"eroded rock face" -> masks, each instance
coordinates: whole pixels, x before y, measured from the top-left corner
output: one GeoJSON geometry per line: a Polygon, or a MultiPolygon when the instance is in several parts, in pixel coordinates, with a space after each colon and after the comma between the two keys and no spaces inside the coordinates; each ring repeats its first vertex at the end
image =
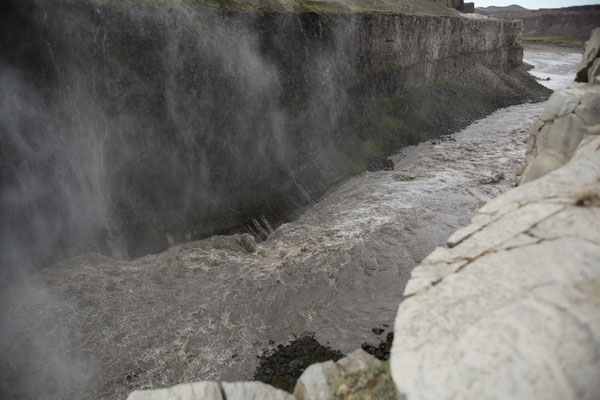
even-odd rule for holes
{"type": "MultiPolygon", "coordinates": [[[[398,391],[410,399],[490,398],[593,399],[600,397],[600,360],[597,355],[600,348],[600,186],[600,138],[590,136],[566,165],[509,192],[484,206],[469,226],[456,232],[448,239],[447,248],[438,248],[413,270],[396,317],[391,361],[392,375],[398,391]]],[[[545,115],[572,116],[579,103],[568,101],[571,97],[558,94],[545,115]]]]}
{"type": "Polygon", "coordinates": [[[298,381],[294,390],[294,397],[298,400],[329,400],[332,396],[335,389],[334,382],[338,379],[347,375],[356,374],[381,365],[381,362],[360,348],[336,362],[328,361],[324,363],[314,364],[307,368],[298,381]]]}
{"type": "Polygon", "coordinates": [[[555,169],[567,163],[581,144],[593,139],[600,123],[600,86],[579,85],[556,92],[551,96],[546,109],[536,124],[532,127],[527,150],[527,164],[520,181],[523,184],[538,178],[555,169]]]}
{"type": "MultiPolygon", "coordinates": [[[[593,80],[591,78],[595,76],[593,72],[588,70],[593,69],[593,65],[597,58],[600,57],[600,27],[592,31],[590,39],[586,42],[585,49],[581,62],[579,66],[576,81],[581,82],[590,82],[593,80]]],[[[597,68],[593,71],[597,71],[597,68]]]]}
{"type": "Polygon", "coordinates": [[[591,31],[597,27],[600,16],[600,5],[579,6],[556,8],[544,8],[537,10],[532,10],[526,9],[517,5],[503,7],[497,7],[493,6],[481,8],[476,8],[474,12],[493,18],[498,18],[510,20],[521,20],[524,25],[524,36],[529,37],[549,37],[555,36],[571,39],[576,38],[584,41],[588,39],[591,31]]]}

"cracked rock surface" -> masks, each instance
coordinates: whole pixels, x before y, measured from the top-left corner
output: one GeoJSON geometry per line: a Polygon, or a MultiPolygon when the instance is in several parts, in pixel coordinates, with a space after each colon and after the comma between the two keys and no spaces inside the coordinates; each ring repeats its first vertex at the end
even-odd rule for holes
{"type": "Polygon", "coordinates": [[[328,361],[323,363],[314,364],[307,368],[297,382],[294,391],[294,397],[298,400],[329,400],[335,390],[334,381],[347,375],[356,374],[371,368],[381,365],[383,363],[361,349],[358,349],[336,362],[332,361],[328,361]]]}
{"type": "Polygon", "coordinates": [[[568,162],[580,145],[584,145],[600,135],[600,85],[593,85],[579,84],[569,88],[555,92],[548,101],[548,106],[532,128],[528,143],[527,154],[527,165],[519,183],[522,184],[538,178],[568,162]]]}
{"type": "Polygon", "coordinates": [[[286,392],[272,387],[261,382],[197,382],[181,384],[167,389],[163,389],[140,391],[134,391],[128,396],[127,400],[294,400],[293,396],[286,392]]]}
{"type": "MultiPolygon", "coordinates": [[[[512,190],[484,206],[469,226],[456,232],[448,239],[447,248],[437,248],[413,271],[397,313],[391,363],[392,373],[397,389],[409,399],[468,399],[495,398],[600,399],[600,244],[600,140],[594,139],[578,150],[568,164],[536,180],[512,190]]],[[[566,113],[573,107],[562,103],[566,113]]]]}

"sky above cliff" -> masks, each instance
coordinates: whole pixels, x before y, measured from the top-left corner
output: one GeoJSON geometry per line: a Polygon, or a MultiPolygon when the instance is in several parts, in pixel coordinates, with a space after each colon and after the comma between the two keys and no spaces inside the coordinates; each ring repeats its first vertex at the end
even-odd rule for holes
{"type": "Polygon", "coordinates": [[[475,7],[502,6],[507,6],[516,4],[529,9],[550,8],[556,8],[583,5],[587,5],[600,4],[600,0],[475,0],[475,7]]]}

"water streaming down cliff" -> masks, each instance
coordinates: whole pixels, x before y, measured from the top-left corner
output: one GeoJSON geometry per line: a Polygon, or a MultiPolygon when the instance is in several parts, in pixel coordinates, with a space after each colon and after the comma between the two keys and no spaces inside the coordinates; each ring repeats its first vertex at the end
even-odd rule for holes
{"type": "MultiPolygon", "coordinates": [[[[171,8],[149,3],[66,2],[59,4],[16,2],[2,14],[1,112],[2,272],[12,280],[29,265],[50,266],[57,260],[90,251],[119,258],[136,257],[219,232],[270,231],[276,222],[289,221],[291,212],[314,202],[329,188],[404,145],[448,132],[504,105],[544,95],[529,78],[514,69],[520,62],[517,27],[509,22],[465,20],[452,14],[437,16],[365,13],[238,13],[193,8],[189,2],[170,2],[171,8]]],[[[282,226],[265,242],[256,246],[249,236],[215,237],[174,247],[163,253],[126,262],[95,254],[63,262],[2,293],[2,351],[2,392],[34,399],[41,391],[51,398],[114,398],[135,387],[166,386],[182,380],[247,377],[255,362],[254,355],[272,339],[280,343],[303,330],[316,330],[321,340],[333,340],[346,351],[368,338],[369,327],[391,319],[398,296],[362,283],[368,278],[401,287],[411,267],[430,250],[426,243],[439,242],[468,216],[454,215],[434,227],[427,222],[440,218],[435,208],[420,208],[411,223],[415,201],[397,199],[398,191],[412,191],[403,181],[427,177],[427,172],[405,175],[364,175],[315,207],[296,223],[282,226]],[[408,244],[396,241],[397,232],[408,232],[408,244]],[[407,260],[398,266],[399,253],[407,260]]],[[[446,197],[433,203],[452,204],[451,189],[446,197]]]]}

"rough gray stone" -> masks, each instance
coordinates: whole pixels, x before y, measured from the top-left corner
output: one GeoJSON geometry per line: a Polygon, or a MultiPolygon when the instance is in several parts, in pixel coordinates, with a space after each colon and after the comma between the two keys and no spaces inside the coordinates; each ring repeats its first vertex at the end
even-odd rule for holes
{"type": "Polygon", "coordinates": [[[331,385],[336,377],[352,374],[380,365],[381,361],[361,349],[357,349],[335,363],[331,361],[312,365],[306,369],[299,379],[294,390],[294,397],[298,400],[326,400],[330,399],[332,391],[331,385]]]}
{"type": "Polygon", "coordinates": [[[538,178],[568,162],[586,135],[593,134],[596,125],[600,124],[600,88],[596,86],[589,86],[580,84],[573,87],[556,92],[552,95],[545,110],[540,117],[540,121],[534,125],[530,133],[527,151],[527,163],[520,181],[521,185],[538,178]]]}
{"type": "Polygon", "coordinates": [[[588,70],[588,82],[594,84],[595,84],[599,83],[598,79],[600,76],[600,57],[597,57],[592,64],[592,65],[588,70]]]}
{"type": "Polygon", "coordinates": [[[127,398],[127,400],[294,400],[293,396],[286,392],[275,388],[261,382],[236,382],[232,383],[226,382],[196,382],[182,384],[169,388],[163,389],[136,391],[132,392],[127,398]]]}
{"type": "Polygon", "coordinates": [[[404,293],[408,297],[400,304],[396,319],[391,362],[392,375],[398,391],[410,399],[490,398],[579,399],[600,399],[600,360],[597,356],[600,343],[600,193],[600,137],[592,136],[578,150],[568,164],[526,185],[513,189],[481,209],[473,227],[464,228],[449,239],[455,247],[433,251],[414,271],[404,293]]]}
{"type": "Polygon", "coordinates": [[[588,82],[588,71],[594,62],[596,58],[600,56],[600,27],[593,30],[590,38],[586,43],[584,53],[578,69],[576,81],[580,82],[588,82]]]}
{"type": "Polygon", "coordinates": [[[286,392],[261,382],[235,382],[233,383],[223,382],[221,383],[226,400],[294,400],[293,396],[286,392]]]}
{"type": "Polygon", "coordinates": [[[330,386],[334,379],[340,375],[340,371],[335,362],[331,361],[328,361],[323,363],[313,364],[306,369],[297,382],[294,391],[294,397],[298,400],[327,400],[330,396],[330,386]]]}
{"type": "Polygon", "coordinates": [[[579,100],[575,91],[568,89],[564,89],[553,94],[548,101],[546,108],[540,117],[541,121],[547,122],[566,115],[572,113],[579,104],[579,100]]]}
{"type": "Polygon", "coordinates": [[[137,390],[131,393],[127,398],[127,400],[223,400],[218,382],[196,382],[194,383],[184,383],[170,388],[150,390],[137,390]]]}
{"type": "Polygon", "coordinates": [[[600,124],[598,124],[596,125],[590,127],[589,126],[587,131],[588,135],[600,135],[600,124]]]}
{"type": "MultiPolygon", "coordinates": [[[[600,106],[596,105],[586,104],[585,103],[580,105],[575,109],[575,113],[578,117],[582,119],[582,120],[586,126],[591,126],[595,125],[600,124],[600,113],[598,113],[600,106]]],[[[600,100],[600,96],[598,96],[598,100],[600,100]]]]}
{"type": "Polygon", "coordinates": [[[345,357],[337,361],[338,366],[343,370],[345,374],[351,374],[377,366],[381,364],[381,362],[371,355],[362,350],[363,349],[358,349],[353,352],[349,354],[345,357]]]}

